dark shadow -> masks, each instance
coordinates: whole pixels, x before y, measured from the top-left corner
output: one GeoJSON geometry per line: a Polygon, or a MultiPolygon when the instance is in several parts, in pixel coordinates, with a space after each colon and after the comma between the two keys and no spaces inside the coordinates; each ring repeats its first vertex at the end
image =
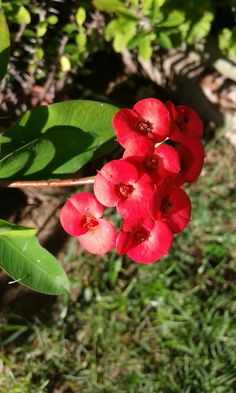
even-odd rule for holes
{"type": "MultiPolygon", "coordinates": [[[[31,142],[34,138],[38,138],[42,131],[48,119],[49,115],[48,106],[42,106],[36,108],[27,115],[25,114],[20,117],[16,123],[12,125],[12,127],[4,134],[9,138],[14,139],[14,150],[20,148],[24,145],[31,142]],[[28,134],[24,131],[26,126],[30,131],[28,134]],[[19,124],[24,120],[24,124],[19,124]]],[[[1,157],[11,153],[12,151],[12,145],[7,143],[1,145],[1,157]]]]}
{"type": "Polygon", "coordinates": [[[6,220],[13,216],[15,220],[18,220],[21,209],[27,204],[27,197],[21,190],[17,189],[8,189],[0,188],[0,201],[1,199],[0,208],[0,218],[6,220]]]}
{"type": "Polygon", "coordinates": [[[10,51],[10,47],[7,47],[7,48],[0,52],[0,66],[1,64],[0,71],[0,82],[2,78],[3,78],[7,71],[9,57],[10,51]]]}
{"type": "MultiPolygon", "coordinates": [[[[88,157],[90,158],[94,150],[91,146],[95,138],[91,133],[87,133],[76,127],[62,125],[49,128],[46,132],[38,136],[36,140],[30,143],[17,151],[13,156],[17,159],[23,157],[19,162],[22,167],[17,168],[13,167],[13,173],[6,177],[13,179],[20,178],[37,180],[38,179],[66,177],[67,173],[53,175],[56,169],[67,163],[67,167],[62,170],[65,172],[68,166],[68,174],[74,173],[88,161],[88,157]]],[[[22,133],[24,127],[17,126],[18,130],[22,133]]],[[[4,169],[4,160],[0,169],[4,169]]],[[[9,162],[6,158],[6,166],[9,162]]],[[[26,144],[25,139],[22,143],[26,144]]],[[[10,159],[12,161],[12,155],[10,159]]]]}

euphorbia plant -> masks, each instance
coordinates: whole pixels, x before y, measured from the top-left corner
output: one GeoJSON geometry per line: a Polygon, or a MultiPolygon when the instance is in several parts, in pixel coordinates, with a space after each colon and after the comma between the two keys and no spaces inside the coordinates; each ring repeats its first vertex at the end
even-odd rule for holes
{"type": "MultiPolygon", "coordinates": [[[[107,207],[116,207],[118,213],[123,219],[120,231],[116,236],[114,227],[110,224],[101,232],[108,251],[115,246],[119,254],[126,254],[136,262],[148,264],[154,262],[164,256],[171,246],[174,234],[181,232],[189,224],[191,212],[191,202],[186,192],[181,187],[187,182],[191,182],[197,178],[203,166],[204,154],[201,138],[203,130],[201,121],[197,113],[192,109],[185,106],[174,107],[173,103],[165,104],[154,98],[148,98],[137,102],[132,110],[122,109],[117,112],[113,119],[113,125],[117,140],[125,149],[122,159],[107,162],[97,173],[94,184],[95,201],[107,207]]],[[[99,223],[94,214],[91,217],[87,194],[79,194],[68,200],[61,213],[60,218],[63,228],[70,234],[76,236],[84,248],[95,254],[104,254],[106,249],[100,246],[95,233],[98,233],[99,223]],[[89,213],[81,216],[81,212],[86,204],[89,213]],[[77,232],[80,227],[86,228],[85,233],[77,232]],[[76,210],[71,201],[77,200],[76,210]],[[83,238],[91,240],[84,242],[83,238]]]]}
{"type": "MultiPolygon", "coordinates": [[[[191,203],[183,187],[184,183],[194,181],[200,173],[204,159],[203,147],[200,140],[202,135],[202,124],[196,112],[185,106],[175,106],[171,103],[163,103],[154,97],[139,101],[132,109],[120,109],[108,104],[92,101],[70,101],[39,107],[27,112],[1,137],[0,168],[1,186],[19,187],[65,185],[76,185],[94,183],[94,195],[86,192],[78,193],[69,197],[60,214],[60,220],[63,227],[69,235],[77,237],[81,246],[93,254],[103,255],[115,247],[119,254],[127,254],[132,260],[142,263],[152,263],[164,256],[171,246],[174,234],[184,230],[190,219],[191,203]],[[98,172],[95,177],[83,179],[73,178],[73,174],[96,156],[106,155],[111,149],[111,141],[115,146],[114,137],[124,149],[123,157],[106,163],[98,172]],[[108,220],[103,218],[104,207],[115,207],[123,220],[121,228],[117,228],[108,220]]],[[[68,279],[63,269],[53,256],[39,244],[35,236],[35,229],[18,226],[0,219],[0,266],[17,281],[39,291],[52,294],[60,294],[69,291],[68,279]]],[[[5,74],[9,48],[9,36],[4,16],[0,13],[0,36],[4,38],[0,47],[1,69],[0,75],[5,74]]]]}

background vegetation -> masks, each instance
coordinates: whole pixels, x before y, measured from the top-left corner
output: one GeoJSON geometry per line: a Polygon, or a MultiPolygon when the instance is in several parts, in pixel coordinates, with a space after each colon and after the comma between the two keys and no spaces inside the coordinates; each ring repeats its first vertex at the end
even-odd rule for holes
{"type": "MultiPolygon", "coordinates": [[[[235,189],[236,183],[235,146],[224,136],[230,131],[224,120],[225,113],[221,112],[221,126],[211,125],[209,119],[203,118],[205,125],[206,164],[200,179],[188,188],[192,200],[193,212],[191,225],[181,234],[177,236],[169,255],[156,264],[143,267],[113,253],[103,258],[90,256],[79,249],[76,239],[65,239],[58,256],[68,272],[72,289],[71,296],[55,298],[34,294],[17,286],[9,294],[8,285],[3,276],[0,297],[1,310],[0,315],[0,391],[4,393],[75,393],[80,392],[97,393],[234,393],[236,389],[236,289],[236,242],[235,189]]],[[[2,2],[10,25],[12,44],[10,75],[3,83],[1,113],[3,126],[8,125],[21,113],[31,106],[72,98],[90,98],[103,100],[124,106],[130,106],[147,93],[147,81],[140,87],[141,79],[133,79],[119,91],[107,95],[107,87],[117,74],[121,80],[124,70],[120,53],[127,48],[137,63],[165,54],[175,48],[186,52],[195,51],[214,76],[216,60],[223,57],[229,62],[235,61],[235,1],[207,1],[149,0],[124,2],[119,0],[69,1],[42,1],[14,0],[2,2]]],[[[173,98],[173,91],[148,84],[158,99],[173,98]]],[[[68,193],[77,191],[67,189],[56,197],[62,205],[68,193]]],[[[11,209],[18,211],[16,195],[7,194],[12,202],[11,209]]],[[[84,174],[95,172],[95,163],[84,169],[84,174]]],[[[176,93],[176,103],[190,104],[176,93]]],[[[202,113],[202,100],[194,107],[202,113]]],[[[120,153],[115,151],[113,157],[120,153]]]]}

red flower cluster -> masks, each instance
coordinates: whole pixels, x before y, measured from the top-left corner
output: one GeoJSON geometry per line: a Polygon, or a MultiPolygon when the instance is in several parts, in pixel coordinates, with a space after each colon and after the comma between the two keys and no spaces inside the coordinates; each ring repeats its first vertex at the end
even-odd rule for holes
{"type": "Polygon", "coordinates": [[[189,224],[191,211],[191,203],[189,197],[181,187],[186,183],[194,181],[199,175],[203,166],[204,156],[204,150],[201,140],[203,132],[202,123],[197,113],[192,109],[186,106],[175,106],[170,101],[165,104],[155,98],[147,98],[136,103],[133,109],[120,109],[113,118],[113,125],[118,142],[125,150],[122,158],[108,162],[97,174],[94,184],[94,195],[87,193],[77,194],[68,199],[61,211],[60,219],[63,227],[70,235],[76,236],[85,249],[94,254],[105,254],[115,246],[119,254],[126,254],[135,261],[141,263],[152,263],[165,255],[171,246],[174,234],[182,231],[189,224]],[[110,207],[116,207],[117,211],[124,220],[119,234],[109,221],[101,218],[103,213],[103,206],[110,207]]]}

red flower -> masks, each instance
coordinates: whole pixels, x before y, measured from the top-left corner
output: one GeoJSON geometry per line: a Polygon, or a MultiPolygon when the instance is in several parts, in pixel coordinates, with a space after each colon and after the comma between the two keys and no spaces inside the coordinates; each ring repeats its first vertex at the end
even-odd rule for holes
{"type": "Polygon", "coordinates": [[[176,178],[177,184],[181,186],[186,182],[190,183],[197,179],[200,174],[203,167],[204,161],[204,148],[202,143],[197,140],[192,141],[187,141],[184,143],[180,144],[177,148],[180,157],[181,169],[179,173],[176,178]]]}
{"type": "Polygon", "coordinates": [[[156,220],[160,220],[166,223],[171,229],[175,233],[182,231],[188,224],[190,220],[191,210],[191,204],[190,200],[188,196],[184,190],[176,186],[173,182],[167,179],[162,182],[154,192],[150,200],[150,214],[152,218],[156,220]]]}
{"type": "Polygon", "coordinates": [[[131,145],[138,143],[146,142],[150,144],[150,142],[159,142],[165,140],[169,133],[169,114],[165,105],[159,100],[152,98],[148,98],[142,100],[135,104],[132,110],[128,109],[122,109],[117,112],[113,119],[113,126],[119,143],[125,148],[127,148],[131,145]]]}
{"type": "Polygon", "coordinates": [[[140,174],[139,170],[133,165],[125,160],[114,160],[104,165],[95,178],[94,191],[96,197],[104,206],[111,207],[117,207],[117,211],[123,218],[134,217],[146,214],[148,211],[148,207],[149,199],[154,189],[154,184],[149,176],[145,174],[140,174]]]}
{"type": "Polygon", "coordinates": [[[170,125],[170,129],[171,129],[169,137],[172,140],[178,142],[183,142],[187,140],[196,138],[201,139],[203,132],[203,127],[202,122],[199,116],[196,111],[189,107],[185,106],[174,106],[173,102],[167,101],[166,105],[169,110],[171,120],[170,125]]]}
{"type": "Polygon", "coordinates": [[[63,228],[67,233],[78,238],[81,245],[88,251],[93,254],[99,254],[103,255],[112,249],[115,245],[117,234],[116,230],[110,222],[101,218],[104,208],[97,200],[94,195],[84,192],[82,193],[76,194],[69,198],[63,207],[60,213],[60,221],[63,228]]]}
{"type": "Polygon", "coordinates": [[[133,149],[125,150],[123,157],[132,163],[132,162],[137,163],[141,166],[142,170],[148,174],[156,184],[162,179],[166,177],[170,177],[176,175],[180,170],[180,162],[179,155],[175,148],[166,144],[162,144],[155,148],[154,145],[150,146],[146,145],[143,150],[139,150],[139,146],[133,145],[133,149]]]}
{"type": "Polygon", "coordinates": [[[125,220],[122,229],[117,238],[116,246],[118,254],[127,254],[130,258],[136,262],[147,264],[154,262],[164,256],[168,251],[171,246],[173,238],[172,232],[164,222],[160,221],[153,221],[148,215],[140,219],[129,221],[125,220]]]}

